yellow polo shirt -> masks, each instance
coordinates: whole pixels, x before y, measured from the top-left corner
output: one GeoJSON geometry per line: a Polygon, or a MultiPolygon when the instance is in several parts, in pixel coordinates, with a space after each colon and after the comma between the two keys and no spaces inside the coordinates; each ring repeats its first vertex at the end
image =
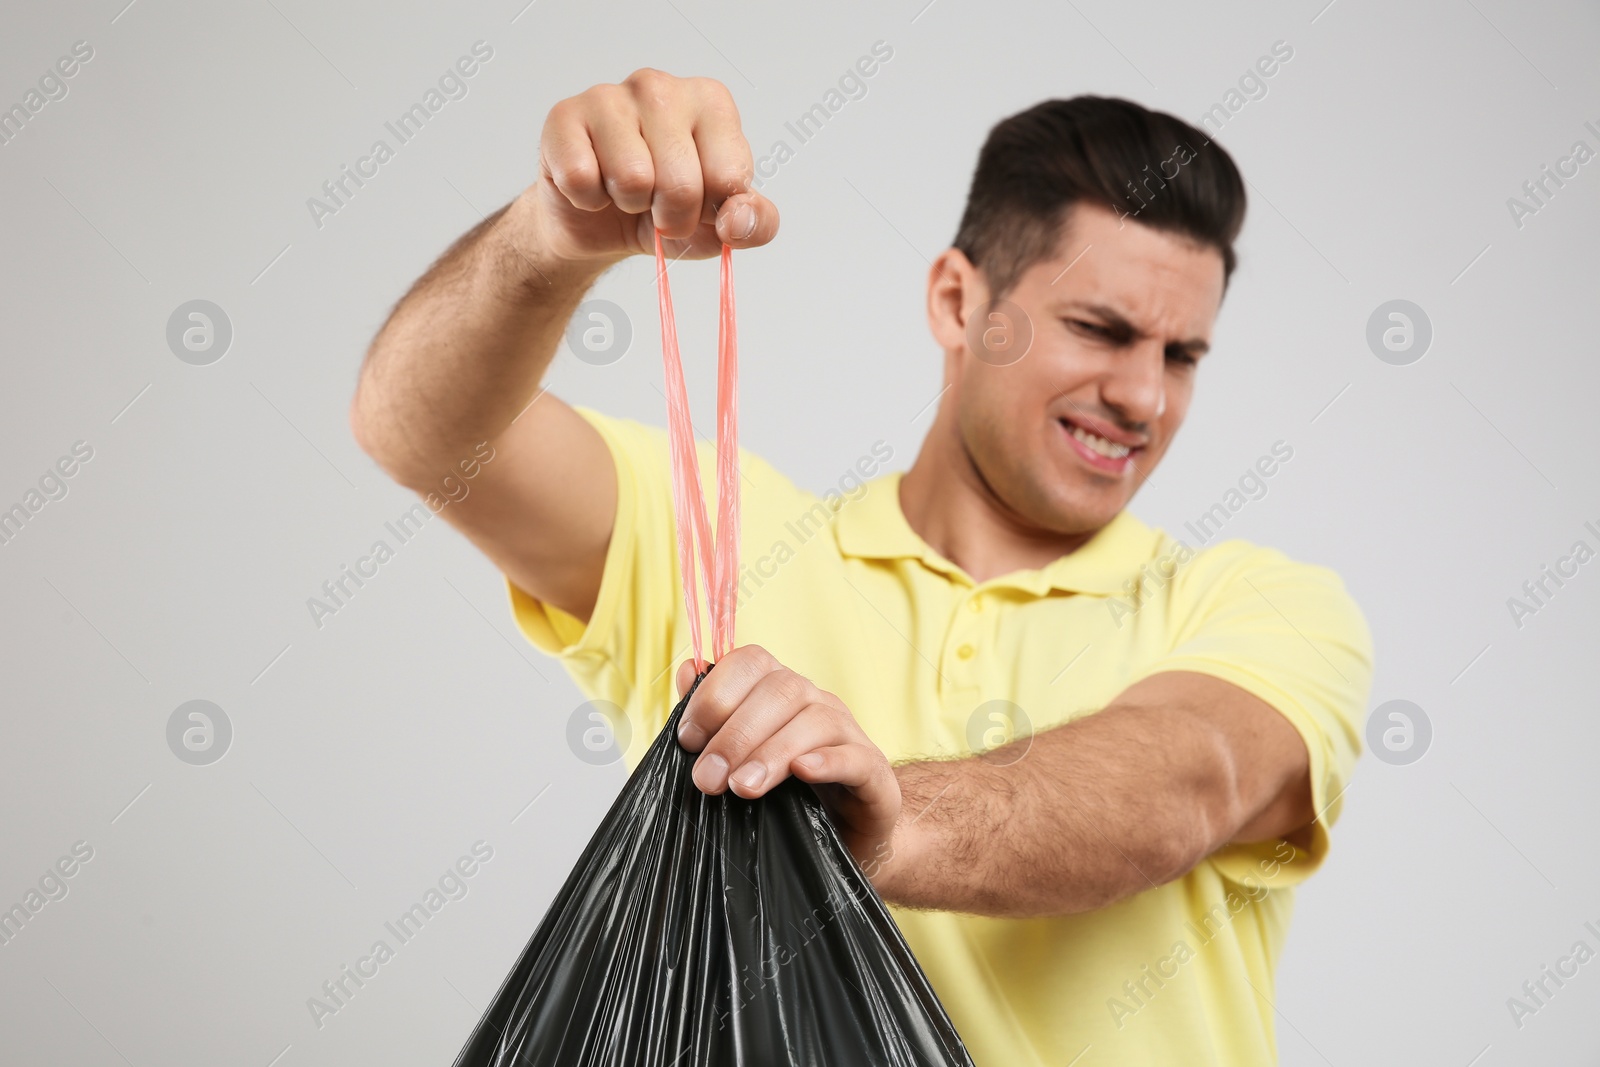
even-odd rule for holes
{"type": "MultiPolygon", "coordinates": [[[[787,666],[839,696],[890,760],[968,753],[1097,712],[1139,679],[1161,671],[1199,671],[1238,685],[1281,711],[1308,745],[1317,820],[1308,851],[1283,842],[1223,849],[1178,880],[1093,912],[1061,918],[1017,920],[895,909],[895,917],[979,1067],[1195,1067],[1275,1064],[1274,975],[1292,911],[1293,888],[1321,864],[1358,751],[1372,660],[1366,623],[1334,573],[1240,541],[1188,547],[1123,512],[1079,550],[1046,565],[976,583],[911,530],[898,503],[898,471],[867,478],[890,456],[881,441],[837,490],[820,497],[798,488],[761,459],[742,451],[743,516],[736,644],[760,643],[787,666]]],[[[534,646],[560,659],[586,696],[619,704],[633,725],[627,764],[635,765],[675,704],[674,669],[690,652],[677,558],[665,431],[579,408],[606,440],[617,469],[618,508],[595,610],[587,624],[510,586],[515,621],[534,646]]],[[[700,442],[703,485],[714,493],[714,450],[700,442]]]]}

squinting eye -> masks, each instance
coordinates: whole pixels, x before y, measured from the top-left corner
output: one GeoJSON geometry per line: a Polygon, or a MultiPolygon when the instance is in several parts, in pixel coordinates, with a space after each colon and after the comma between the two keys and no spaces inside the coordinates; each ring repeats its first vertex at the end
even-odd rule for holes
{"type": "Polygon", "coordinates": [[[1198,361],[1196,357],[1191,354],[1179,351],[1181,352],[1172,352],[1167,355],[1167,361],[1186,367],[1194,367],[1198,361]]]}
{"type": "Polygon", "coordinates": [[[1075,329],[1093,334],[1098,337],[1108,337],[1110,332],[1106,327],[1081,320],[1067,319],[1067,324],[1075,329]]]}

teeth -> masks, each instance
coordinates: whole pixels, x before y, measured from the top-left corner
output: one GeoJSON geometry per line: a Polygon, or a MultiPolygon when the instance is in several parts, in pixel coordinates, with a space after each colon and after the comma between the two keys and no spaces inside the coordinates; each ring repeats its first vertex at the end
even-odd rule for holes
{"type": "Polygon", "coordinates": [[[1129,447],[1121,445],[1089,432],[1078,426],[1071,426],[1071,432],[1074,438],[1102,456],[1113,459],[1119,459],[1127,457],[1131,451],[1129,447]]]}

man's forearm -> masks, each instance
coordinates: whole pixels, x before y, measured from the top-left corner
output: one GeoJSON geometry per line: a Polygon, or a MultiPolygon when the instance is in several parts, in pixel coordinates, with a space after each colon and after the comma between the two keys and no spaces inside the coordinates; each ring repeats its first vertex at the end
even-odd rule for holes
{"type": "Polygon", "coordinates": [[[549,255],[542,245],[531,199],[524,195],[455,241],[400,301],[369,348],[351,410],[352,428],[363,447],[401,483],[427,483],[479,441],[496,438],[534,397],[576,306],[609,262],[564,263],[549,255]]]}
{"type": "MultiPolygon", "coordinates": [[[[1178,878],[1227,842],[1258,832],[1266,836],[1290,833],[1309,818],[1308,799],[1299,795],[1306,774],[1303,747],[1281,716],[1264,704],[1237,712],[1182,703],[1175,698],[1125,703],[983,755],[956,760],[910,762],[896,768],[904,803],[892,846],[873,879],[886,899],[907,906],[1018,918],[1088,911],[1178,878]]],[[[1175,674],[1155,683],[1178,693],[1175,674]]],[[[1194,682],[1205,695],[1223,682],[1194,682]]],[[[1240,692],[1241,706],[1256,699],[1240,692]]]]}

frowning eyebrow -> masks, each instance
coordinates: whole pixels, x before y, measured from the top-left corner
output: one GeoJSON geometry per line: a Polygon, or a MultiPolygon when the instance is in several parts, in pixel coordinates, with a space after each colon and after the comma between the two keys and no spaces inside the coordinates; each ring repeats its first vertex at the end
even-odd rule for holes
{"type": "MultiPolygon", "coordinates": [[[[1148,334],[1140,330],[1121,313],[1106,305],[1077,302],[1072,302],[1064,306],[1064,310],[1085,313],[1101,321],[1117,343],[1125,345],[1148,338],[1148,334]]],[[[1164,350],[1169,354],[1175,351],[1182,352],[1192,357],[1199,357],[1210,350],[1209,342],[1200,338],[1192,338],[1187,340],[1170,342],[1164,350]]]]}

